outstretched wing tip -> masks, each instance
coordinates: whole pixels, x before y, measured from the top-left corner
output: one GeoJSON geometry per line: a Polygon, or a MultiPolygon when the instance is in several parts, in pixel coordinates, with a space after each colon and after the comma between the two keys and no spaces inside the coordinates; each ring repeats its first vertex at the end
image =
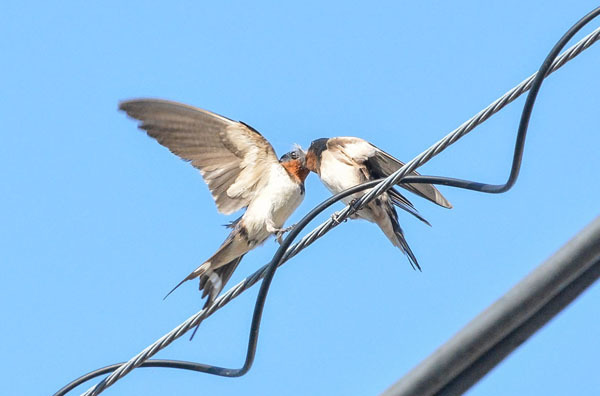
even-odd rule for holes
{"type": "Polygon", "coordinates": [[[142,103],[146,102],[150,102],[154,101],[159,102],[167,102],[162,100],[150,98],[129,98],[131,99],[126,99],[118,101],[118,110],[119,110],[127,112],[133,107],[142,103]]]}
{"type": "MultiPolygon", "coordinates": [[[[384,151],[371,144],[375,149],[374,155],[371,156],[368,161],[372,173],[376,173],[378,177],[386,177],[406,165],[401,161],[384,151]]],[[[451,209],[452,205],[433,184],[402,184],[401,187],[410,191],[436,204],[445,208],[451,209]]],[[[419,175],[419,173],[413,170],[412,175],[419,175]]]]}
{"type": "Polygon", "coordinates": [[[448,209],[452,209],[453,207],[453,205],[438,191],[437,199],[436,200],[438,205],[448,209]]]}

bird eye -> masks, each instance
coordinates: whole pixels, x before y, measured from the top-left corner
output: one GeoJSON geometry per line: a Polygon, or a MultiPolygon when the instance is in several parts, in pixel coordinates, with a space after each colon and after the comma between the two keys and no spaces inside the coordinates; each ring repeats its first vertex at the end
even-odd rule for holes
{"type": "Polygon", "coordinates": [[[296,159],[298,158],[298,154],[296,152],[292,152],[291,154],[291,158],[295,160],[296,159]]]}

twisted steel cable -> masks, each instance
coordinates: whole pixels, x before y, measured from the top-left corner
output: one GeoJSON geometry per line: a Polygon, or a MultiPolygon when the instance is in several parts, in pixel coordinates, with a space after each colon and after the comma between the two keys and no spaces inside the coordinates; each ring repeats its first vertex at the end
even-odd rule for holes
{"type": "MultiPolygon", "coordinates": [[[[97,395],[137,367],[180,367],[225,376],[241,376],[248,370],[254,355],[254,351],[249,345],[247,363],[240,369],[229,369],[194,363],[168,360],[146,361],[192,328],[263,278],[272,279],[275,267],[281,265],[333,228],[378,195],[400,182],[424,182],[448,185],[485,192],[498,193],[508,190],[516,178],[523,148],[524,131],[527,127],[522,118],[517,141],[511,176],[506,184],[497,186],[455,179],[425,176],[419,177],[405,176],[447,148],[532,87],[539,72],[525,80],[463,124],[384,180],[369,182],[345,191],[330,198],[303,218],[287,237],[275,255],[272,261],[233,287],[215,301],[213,305],[197,313],[136,355],[126,363],[108,366],[88,374],[59,390],[55,395],[62,395],[84,382],[97,376],[113,371],[113,373],[83,394],[87,396],[97,395]],[[316,228],[295,244],[288,248],[291,242],[308,223],[322,211],[341,198],[367,188],[374,188],[353,204],[346,207],[338,213],[335,220],[331,218],[316,228]]],[[[600,27],[567,50],[548,65],[545,74],[537,79],[540,81],[588,48],[600,38],[600,27]]],[[[257,314],[259,324],[262,307],[256,307],[251,336],[257,337],[258,329],[255,325],[257,314]]],[[[264,282],[258,298],[267,294],[264,282]]]]}

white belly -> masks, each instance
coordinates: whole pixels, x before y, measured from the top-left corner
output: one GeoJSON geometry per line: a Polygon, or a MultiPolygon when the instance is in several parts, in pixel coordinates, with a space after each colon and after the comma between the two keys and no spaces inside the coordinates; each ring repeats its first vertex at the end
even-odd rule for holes
{"type": "Polygon", "coordinates": [[[250,234],[256,235],[261,244],[270,234],[267,230],[267,222],[272,221],[276,228],[282,228],[285,222],[300,204],[304,197],[301,186],[292,180],[285,169],[278,164],[274,164],[269,175],[269,180],[264,187],[253,200],[248,207],[244,216],[244,223],[250,234]]]}
{"type": "MultiPolygon", "coordinates": [[[[324,152],[322,159],[320,171],[320,178],[324,185],[334,194],[338,193],[363,182],[364,176],[361,175],[361,171],[356,167],[338,160],[335,158],[329,158],[330,154],[324,152]]],[[[346,203],[351,202],[354,198],[358,198],[365,194],[368,190],[351,195],[341,200],[346,203]]]]}

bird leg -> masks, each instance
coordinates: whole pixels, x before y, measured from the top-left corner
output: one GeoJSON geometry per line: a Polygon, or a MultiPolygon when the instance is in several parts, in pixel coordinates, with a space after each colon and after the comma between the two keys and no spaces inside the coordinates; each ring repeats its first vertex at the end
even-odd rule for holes
{"type": "Polygon", "coordinates": [[[296,225],[294,224],[285,228],[280,229],[276,234],[276,238],[279,244],[281,245],[283,242],[283,235],[288,232],[292,230],[296,225]]]}
{"type": "MultiPolygon", "coordinates": [[[[339,220],[340,214],[339,210],[338,212],[334,212],[331,216],[332,221],[337,225],[341,224],[341,221],[339,220]]],[[[342,221],[346,222],[347,220],[347,218],[342,221]]]]}
{"type": "MultiPolygon", "coordinates": [[[[350,215],[347,217],[354,218],[352,219],[357,218],[356,212],[359,210],[355,206],[358,200],[358,198],[353,198],[349,204],[348,204],[350,208],[350,215]]],[[[331,217],[332,220],[338,225],[342,222],[339,220],[340,214],[340,212],[334,212],[331,217]]],[[[349,219],[347,218],[343,220],[345,222],[349,219]]]]}
{"type": "Polygon", "coordinates": [[[283,241],[282,238],[285,233],[290,231],[291,230],[295,227],[295,224],[285,228],[277,228],[273,222],[270,218],[267,222],[266,228],[268,232],[274,234],[278,243],[281,245],[283,241]]]}
{"type": "Polygon", "coordinates": [[[350,217],[354,219],[358,218],[357,211],[358,213],[359,209],[357,205],[356,205],[359,200],[359,198],[353,198],[349,204],[348,204],[350,208],[350,217]]]}

